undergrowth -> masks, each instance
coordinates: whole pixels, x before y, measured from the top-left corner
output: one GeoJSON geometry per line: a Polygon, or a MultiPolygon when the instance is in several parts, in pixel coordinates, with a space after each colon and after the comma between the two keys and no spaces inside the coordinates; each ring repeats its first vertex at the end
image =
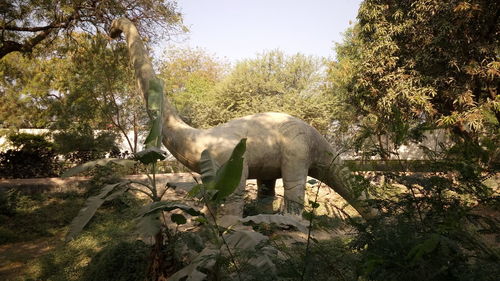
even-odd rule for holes
{"type": "MultiPolygon", "coordinates": [[[[128,208],[123,208],[119,205],[115,205],[111,202],[99,210],[99,215],[92,220],[87,230],[75,239],[65,244],[58,245],[55,250],[35,261],[31,262],[24,280],[65,280],[98,280],[100,275],[96,271],[107,266],[115,266],[101,273],[119,278],[122,271],[127,268],[121,268],[114,262],[120,261],[126,264],[140,260],[142,245],[134,244],[134,226],[133,219],[141,203],[131,197],[128,208]]],[[[101,280],[140,280],[140,279],[99,279],[101,280]]],[[[75,216],[78,209],[68,221],[69,222],[75,216]]],[[[135,268],[139,268],[141,264],[137,264],[135,268]]]]}
{"type": "Polygon", "coordinates": [[[0,215],[0,244],[28,241],[44,237],[53,237],[61,234],[65,227],[77,213],[83,203],[83,199],[75,192],[49,193],[26,195],[12,189],[1,194],[0,196],[4,198],[4,203],[0,215]]]}
{"type": "MultiPolygon", "coordinates": [[[[354,218],[346,221],[308,213],[305,218],[312,219],[312,227],[316,230],[329,230],[350,227],[352,232],[341,237],[322,240],[311,239],[307,252],[305,243],[293,242],[282,240],[286,235],[277,225],[260,223],[254,225],[254,230],[270,238],[266,243],[252,249],[234,252],[232,257],[225,255],[208,255],[204,258],[215,263],[210,270],[199,269],[206,275],[207,280],[234,280],[239,272],[243,280],[327,280],[406,280],[465,280],[494,281],[499,274],[498,221],[477,211],[479,206],[496,213],[499,208],[498,198],[485,186],[442,177],[398,177],[391,178],[393,183],[402,184],[409,189],[391,197],[382,197],[372,202],[380,209],[380,217],[365,222],[354,218]],[[264,252],[268,253],[271,246],[275,251],[273,261],[276,272],[263,271],[251,259],[262,259],[264,252]],[[484,241],[485,236],[494,237],[492,244],[484,241]]],[[[134,219],[142,203],[130,195],[105,202],[83,233],[66,244],[61,244],[48,254],[30,262],[23,280],[73,280],[77,281],[104,280],[144,280],[150,258],[150,246],[136,240],[134,219]]],[[[10,191],[0,198],[1,219],[0,236],[4,243],[15,241],[30,241],[39,237],[55,237],[67,230],[67,226],[83,203],[82,195],[74,193],[41,194],[29,196],[10,191]]],[[[174,258],[180,267],[188,266],[205,247],[209,241],[202,232],[179,231],[177,241],[174,258]],[[182,245],[189,245],[190,251],[182,250],[182,245]]],[[[220,236],[226,230],[220,229],[220,236]]]]}

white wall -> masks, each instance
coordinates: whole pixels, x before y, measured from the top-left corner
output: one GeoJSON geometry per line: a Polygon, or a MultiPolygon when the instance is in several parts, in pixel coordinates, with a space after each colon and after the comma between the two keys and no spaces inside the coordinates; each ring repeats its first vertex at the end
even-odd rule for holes
{"type": "MultiPolygon", "coordinates": [[[[0,129],[0,151],[5,151],[11,148],[8,144],[6,136],[12,132],[7,129],[0,129]]],[[[27,133],[37,135],[41,135],[46,133],[55,132],[48,129],[19,129],[18,132],[21,133],[27,133]]],[[[118,145],[120,151],[131,151],[131,150],[125,138],[122,134],[119,134],[118,145]]],[[[143,148],[144,137],[139,136],[138,143],[138,152],[143,148]]],[[[132,142],[134,137],[133,131],[129,131],[127,135],[128,135],[132,142]]]]}
{"type": "MultiPolygon", "coordinates": [[[[434,130],[432,131],[428,131],[424,134],[425,136],[424,140],[419,144],[412,143],[400,146],[397,151],[399,155],[399,159],[412,160],[425,160],[426,156],[421,146],[424,146],[432,150],[439,152],[441,151],[440,144],[448,144],[450,143],[445,130],[434,130]]],[[[7,140],[5,136],[10,131],[6,129],[0,129],[0,151],[5,151],[10,148],[6,142],[7,140]]],[[[50,132],[48,129],[20,129],[19,132],[38,135],[50,132]]],[[[124,137],[120,133],[119,145],[120,151],[130,151],[129,145],[124,137]]],[[[361,156],[354,153],[349,153],[342,154],[342,158],[347,159],[357,159],[361,156]]],[[[138,145],[138,151],[142,150],[143,148],[144,137],[139,136],[138,145]]],[[[128,134],[131,140],[133,140],[133,133],[131,130],[128,134]]],[[[394,155],[391,159],[398,159],[398,157],[394,155]]]]}

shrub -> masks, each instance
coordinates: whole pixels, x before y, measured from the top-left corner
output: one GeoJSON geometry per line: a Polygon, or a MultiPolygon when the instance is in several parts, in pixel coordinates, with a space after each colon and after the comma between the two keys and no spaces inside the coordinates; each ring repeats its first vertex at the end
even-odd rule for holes
{"type": "Polygon", "coordinates": [[[98,132],[96,135],[94,131],[89,125],[79,125],[79,126],[62,131],[54,135],[54,141],[56,149],[59,154],[64,155],[66,159],[73,163],[81,164],[90,161],[103,158],[109,153],[115,155],[119,153],[119,150],[116,143],[117,136],[115,133],[106,131],[98,132]]]}
{"type": "Polygon", "coordinates": [[[25,178],[48,177],[52,177],[57,176],[60,172],[61,167],[57,160],[57,156],[53,144],[46,140],[45,136],[28,134],[24,133],[19,133],[8,137],[9,142],[14,146],[14,149],[10,149],[5,152],[0,153],[0,178],[25,178]]]}
{"type": "Polygon", "coordinates": [[[478,202],[473,200],[470,192],[464,193],[469,188],[441,177],[404,177],[399,179],[409,188],[408,192],[402,193],[394,199],[387,199],[377,202],[382,212],[381,216],[365,223],[355,224],[359,232],[352,244],[353,248],[361,253],[361,273],[367,280],[493,280],[491,276],[499,276],[498,264],[499,258],[498,251],[484,244],[481,238],[481,233],[499,231],[494,221],[484,224],[479,223],[488,219],[472,213],[472,206],[478,202]]]}

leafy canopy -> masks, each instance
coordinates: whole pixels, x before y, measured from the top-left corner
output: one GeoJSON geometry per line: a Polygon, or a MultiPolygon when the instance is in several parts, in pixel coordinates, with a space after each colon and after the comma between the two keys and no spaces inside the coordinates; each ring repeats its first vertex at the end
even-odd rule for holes
{"type": "Polygon", "coordinates": [[[440,127],[450,128],[461,141],[478,143],[487,139],[498,139],[498,129],[500,118],[500,101],[497,92],[500,79],[500,64],[498,60],[499,32],[497,1],[439,1],[417,0],[411,1],[367,0],[362,3],[358,16],[359,22],[346,33],[344,42],[336,46],[337,60],[329,65],[329,79],[332,84],[332,93],[343,101],[347,112],[356,112],[346,119],[351,122],[355,119],[370,135],[389,135],[392,141],[398,145],[419,136],[418,130],[440,127]]]}
{"type": "Polygon", "coordinates": [[[106,34],[113,19],[122,16],[129,18],[135,22],[143,36],[153,38],[157,30],[161,30],[158,34],[168,35],[187,30],[182,25],[181,15],[177,10],[176,1],[141,0],[137,1],[133,0],[118,1],[90,0],[71,1],[55,0],[12,0],[0,2],[0,28],[2,32],[0,36],[0,59],[12,52],[31,53],[38,45],[50,45],[53,40],[61,35],[67,38],[71,38],[74,31],[83,31],[91,34],[102,33],[106,34]]]}

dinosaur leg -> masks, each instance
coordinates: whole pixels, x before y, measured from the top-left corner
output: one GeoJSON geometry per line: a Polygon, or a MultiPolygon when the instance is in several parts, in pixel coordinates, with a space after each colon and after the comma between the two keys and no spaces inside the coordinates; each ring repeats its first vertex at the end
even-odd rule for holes
{"type": "Polygon", "coordinates": [[[284,140],[284,145],[282,153],[281,168],[281,173],[283,181],[284,191],[284,203],[286,213],[301,215],[304,206],[305,190],[305,186],[308,174],[310,163],[310,150],[307,136],[307,132],[305,132],[299,128],[291,127],[284,131],[284,132],[289,138],[284,140]]]}
{"type": "Polygon", "coordinates": [[[248,165],[244,164],[242,175],[239,186],[236,189],[231,195],[226,198],[225,202],[218,211],[218,216],[230,215],[235,216],[242,217],[243,215],[244,200],[245,194],[246,182],[248,175],[248,165]]]}
{"type": "Polygon", "coordinates": [[[307,177],[307,169],[287,169],[286,167],[282,167],[282,171],[284,190],[284,194],[285,212],[290,214],[301,215],[304,206],[305,188],[307,177]]]}
{"type": "Polygon", "coordinates": [[[275,197],[275,187],[276,179],[270,180],[263,180],[257,179],[257,200],[259,208],[264,213],[273,213],[273,204],[275,197]]]}

